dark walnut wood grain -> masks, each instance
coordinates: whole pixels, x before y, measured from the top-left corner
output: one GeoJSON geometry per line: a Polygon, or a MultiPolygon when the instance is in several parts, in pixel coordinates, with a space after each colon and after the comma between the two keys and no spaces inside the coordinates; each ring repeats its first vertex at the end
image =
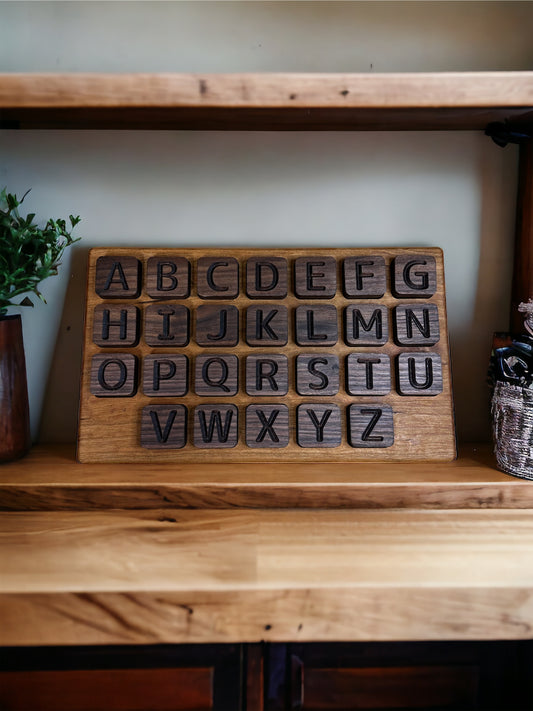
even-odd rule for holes
{"type": "Polygon", "coordinates": [[[389,338],[389,327],[388,308],[384,305],[372,303],[358,303],[347,306],[344,312],[344,339],[346,344],[352,346],[380,346],[386,344],[389,338]]]}
{"type": "Polygon", "coordinates": [[[246,441],[247,447],[263,449],[278,448],[283,448],[287,446],[289,442],[289,410],[287,406],[283,404],[255,404],[247,406],[245,418],[246,441]]]}
{"type": "Polygon", "coordinates": [[[144,395],[151,397],[178,397],[186,395],[188,391],[188,375],[189,365],[187,356],[182,354],[162,355],[149,354],[143,358],[142,371],[142,390],[144,395]]]}
{"type": "Polygon", "coordinates": [[[297,355],[296,362],[296,389],[299,394],[303,396],[330,396],[339,393],[339,357],[334,354],[312,353],[305,353],[297,355]]]}
{"type": "Polygon", "coordinates": [[[364,256],[350,257],[343,260],[343,291],[346,297],[351,298],[379,298],[383,297],[387,289],[387,272],[384,257],[369,254],[364,256]]]}
{"type": "Polygon", "coordinates": [[[199,257],[197,264],[197,292],[199,297],[203,299],[231,299],[237,297],[239,293],[239,262],[233,257],[218,257],[199,257]]]}
{"type": "Polygon", "coordinates": [[[237,394],[239,385],[239,362],[237,356],[232,354],[221,354],[211,355],[204,354],[196,356],[195,367],[195,392],[197,395],[210,397],[217,396],[233,396],[237,394]]]}
{"type": "Polygon", "coordinates": [[[96,264],[95,283],[95,291],[102,299],[125,298],[136,298],[140,295],[141,285],[141,265],[139,259],[133,256],[115,256],[111,255],[99,257],[96,264]]]}
{"type": "Polygon", "coordinates": [[[340,446],[342,437],[341,426],[341,413],[338,405],[331,403],[324,404],[320,403],[307,403],[297,406],[297,441],[300,447],[325,448],[334,448],[340,446]]]}
{"type": "Polygon", "coordinates": [[[187,345],[189,341],[189,331],[190,315],[189,310],[185,305],[174,304],[154,303],[147,306],[144,312],[144,323],[143,334],[145,342],[149,345],[155,347],[182,347],[187,345]]]}
{"type": "Polygon", "coordinates": [[[253,354],[246,357],[245,374],[245,387],[248,395],[259,397],[272,396],[280,396],[288,394],[289,380],[288,359],[286,355],[280,354],[253,354]]]}
{"type": "Polygon", "coordinates": [[[436,262],[435,257],[428,255],[415,255],[413,252],[396,256],[393,261],[392,282],[392,291],[398,297],[415,297],[426,298],[432,296],[435,292],[437,288],[436,262]]]}
{"type": "Polygon", "coordinates": [[[257,304],[247,308],[246,313],[246,341],[250,346],[257,347],[281,347],[286,345],[288,341],[289,318],[287,307],[281,304],[257,304]]]}
{"type": "Polygon", "coordinates": [[[348,428],[348,443],[355,448],[384,448],[392,446],[394,442],[394,434],[393,411],[389,405],[372,403],[367,405],[351,404],[347,410],[348,428]]]}
{"type": "Polygon", "coordinates": [[[154,404],[143,407],[141,417],[141,447],[151,449],[180,449],[185,446],[187,439],[187,408],[181,404],[154,404]]]}
{"type": "Polygon", "coordinates": [[[286,297],[288,292],[288,262],[284,257],[267,256],[249,258],[246,263],[246,292],[248,297],[252,299],[282,299],[286,297]]]}
{"type": "Polygon", "coordinates": [[[221,347],[236,346],[239,341],[239,310],[236,306],[229,304],[220,305],[210,304],[200,304],[196,310],[195,316],[196,320],[195,333],[195,340],[199,346],[208,347],[221,347]]]}
{"type": "Polygon", "coordinates": [[[411,352],[400,354],[397,358],[397,390],[401,395],[418,396],[435,396],[442,392],[443,384],[442,362],[439,353],[424,352],[420,353],[411,352]]]}
{"type": "Polygon", "coordinates": [[[93,342],[102,347],[128,347],[135,346],[139,339],[140,328],[139,319],[139,309],[132,304],[99,304],[94,308],[93,329],[93,342]]]}
{"type": "Polygon", "coordinates": [[[151,297],[155,299],[184,299],[189,297],[190,293],[190,276],[191,268],[189,260],[183,257],[178,257],[163,254],[160,256],[152,257],[147,260],[146,272],[146,293],[151,297]]]}
{"type": "Polygon", "coordinates": [[[194,413],[194,446],[203,449],[215,449],[232,448],[237,445],[238,437],[238,408],[231,404],[205,404],[196,407],[194,413]]]}
{"type": "Polygon", "coordinates": [[[335,296],[337,288],[337,261],[332,257],[309,256],[297,258],[294,264],[294,289],[295,293],[298,298],[313,299],[328,299],[335,296]]]}
{"type": "Polygon", "coordinates": [[[438,342],[440,337],[439,324],[439,316],[438,307],[434,304],[428,303],[422,304],[413,303],[415,304],[403,304],[394,308],[394,330],[395,340],[398,345],[407,346],[430,346],[434,345],[438,342]]]}
{"type": "Polygon", "coordinates": [[[300,346],[316,346],[327,347],[335,345],[338,340],[337,310],[335,305],[301,305],[295,309],[295,337],[296,343],[300,346]]]}
{"type": "Polygon", "coordinates": [[[346,381],[346,390],[350,395],[359,396],[378,396],[387,395],[391,389],[391,366],[389,354],[381,352],[362,352],[348,354],[345,365],[346,381]]]}
{"type": "Polygon", "coordinates": [[[129,353],[111,353],[109,354],[98,354],[93,356],[91,364],[91,371],[90,392],[97,397],[106,398],[132,397],[137,391],[137,358],[129,353]]]}

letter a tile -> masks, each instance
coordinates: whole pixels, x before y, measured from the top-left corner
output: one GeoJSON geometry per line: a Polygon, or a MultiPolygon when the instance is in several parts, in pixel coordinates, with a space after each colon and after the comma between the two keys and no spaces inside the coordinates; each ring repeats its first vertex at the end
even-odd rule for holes
{"type": "Polygon", "coordinates": [[[140,295],[141,275],[141,266],[138,259],[131,256],[104,256],[98,258],[96,263],[95,286],[96,293],[103,299],[112,299],[116,298],[125,299],[131,299],[136,298],[140,295]]]}

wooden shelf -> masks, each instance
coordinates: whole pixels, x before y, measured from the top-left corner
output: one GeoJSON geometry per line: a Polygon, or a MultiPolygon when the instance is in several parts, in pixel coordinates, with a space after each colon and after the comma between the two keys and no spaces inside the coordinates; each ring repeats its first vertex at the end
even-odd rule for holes
{"type": "Polygon", "coordinates": [[[414,462],[386,464],[382,463],[278,464],[202,464],[196,465],[164,464],[80,464],[75,461],[74,445],[36,446],[26,458],[0,467],[0,510],[66,510],[180,508],[339,508],[426,508],[439,509],[462,508],[533,508],[533,483],[504,474],[496,469],[489,445],[463,447],[457,460],[450,463],[434,463],[414,462]]]}
{"type": "Polygon", "coordinates": [[[455,511],[386,510],[382,511],[222,511],[172,509],[143,511],[51,512],[5,512],[0,515],[0,556],[3,565],[0,586],[0,645],[192,643],[279,641],[526,639],[533,635],[533,511],[485,510],[455,511]]]}
{"type": "Polygon", "coordinates": [[[484,129],[489,123],[497,121],[529,122],[533,121],[533,72],[481,72],[471,73],[313,74],[0,74],[0,128],[48,128],[258,130],[389,130],[484,129]]]}

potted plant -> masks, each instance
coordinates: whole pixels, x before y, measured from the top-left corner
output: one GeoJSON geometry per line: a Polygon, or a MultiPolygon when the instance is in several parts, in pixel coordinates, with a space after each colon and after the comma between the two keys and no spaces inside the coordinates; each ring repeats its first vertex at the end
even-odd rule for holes
{"type": "Polygon", "coordinates": [[[20,314],[8,315],[8,308],[15,306],[33,306],[32,294],[45,301],[38,288],[40,283],[48,277],[57,273],[64,250],[78,240],[72,237],[71,232],[79,221],[79,217],[70,216],[70,228],[63,219],[48,219],[44,227],[40,227],[34,222],[35,214],[29,214],[25,217],[21,216],[18,209],[27,193],[19,200],[5,189],[0,192],[0,462],[12,460],[24,455],[31,446],[25,360],[20,314]],[[23,294],[23,300],[17,300],[23,294]]]}

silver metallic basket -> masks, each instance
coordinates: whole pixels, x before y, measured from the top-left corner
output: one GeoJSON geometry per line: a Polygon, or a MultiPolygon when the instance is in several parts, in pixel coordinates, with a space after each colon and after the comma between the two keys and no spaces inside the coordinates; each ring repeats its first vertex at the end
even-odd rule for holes
{"type": "Polygon", "coordinates": [[[491,406],[494,447],[498,467],[505,472],[522,478],[533,479],[533,390],[500,382],[497,382],[494,389],[491,406]]]}

